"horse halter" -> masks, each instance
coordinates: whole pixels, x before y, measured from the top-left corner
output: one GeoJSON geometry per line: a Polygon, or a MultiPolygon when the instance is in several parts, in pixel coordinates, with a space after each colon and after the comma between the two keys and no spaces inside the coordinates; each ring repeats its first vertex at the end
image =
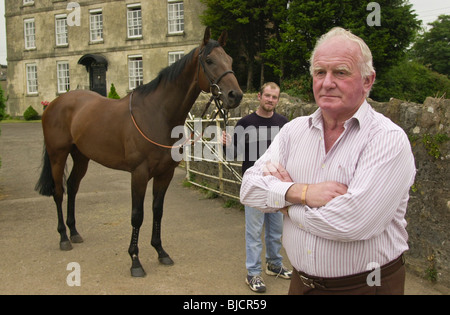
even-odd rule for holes
{"type": "Polygon", "coordinates": [[[211,94],[216,98],[219,98],[222,93],[220,88],[219,85],[218,85],[223,78],[224,77],[229,74],[234,74],[234,70],[228,70],[226,71],[222,74],[215,80],[212,79],[213,76],[211,74],[207,69],[204,63],[204,60],[202,59],[204,51],[203,47],[200,51],[198,56],[199,60],[199,68],[198,73],[199,71],[201,66],[205,75],[210,83],[210,90],[211,94]]]}
{"type": "Polygon", "coordinates": [[[207,69],[202,58],[204,52],[204,48],[202,48],[199,53],[198,57],[199,61],[199,65],[198,69],[197,78],[199,77],[200,66],[201,66],[205,75],[210,83],[210,89],[211,97],[205,107],[204,111],[200,117],[203,117],[206,113],[213,100],[214,100],[217,110],[217,111],[213,116],[211,120],[214,120],[219,112],[224,120],[225,127],[227,124],[227,115],[226,111],[223,106],[223,103],[220,102],[220,97],[222,94],[219,84],[224,77],[229,74],[235,74],[233,70],[227,70],[222,74],[215,80],[212,79],[213,76],[211,74],[207,69]]]}

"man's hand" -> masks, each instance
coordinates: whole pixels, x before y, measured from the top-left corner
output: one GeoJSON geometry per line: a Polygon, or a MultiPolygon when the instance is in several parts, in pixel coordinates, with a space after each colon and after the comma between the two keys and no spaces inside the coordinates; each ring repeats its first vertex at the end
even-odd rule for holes
{"type": "MultiPolygon", "coordinates": [[[[314,208],[323,206],[336,197],[346,194],[348,188],[346,185],[333,181],[328,181],[315,184],[309,184],[306,193],[306,204],[309,206],[314,208]]],[[[269,162],[264,166],[263,175],[266,176],[270,175],[275,177],[284,182],[294,182],[285,168],[278,163],[269,162]]],[[[301,204],[301,197],[303,188],[305,184],[296,183],[290,187],[285,196],[286,201],[296,204],[301,204]]]]}
{"type": "Polygon", "coordinates": [[[289,207],[284,207],[286,208],[283,208],[279,210],[283,215],[288,216],[289,216],[289,212],[287,211],[289,211],[289,207]]]}
{"type": "Polygon", "coordinates": [[[288,172],[278,163],[272,162],[268,161],[270,162],[267,162],[263,170],[263,175],[266,176],[271,175],[279,179],[283,182],[293,182],[288,172]]]}
{"type": "Polygon", "coordinates": [[[227,146],[229,146],[232,142],[231,136],[227,133],[225,132],[227,131],[223,131],[222,134],[222,138],[220,138],[221,144],[227,146]]]}
{"type": "MultiPolygon", "coordinates": [[[[330,201],[336,197],[343,195],[347,192],[348,187],[346,185],[336,182],[332,181],[328,181],[315,184],[310,184],[307,189],[306,194],[305,200],[307,205],[313,208],[321,207],[325,205],[330,201]]],[[[286,194],[286,201],[296,204],[301,204],[301,196],[304,184],[293,184],[289,189],[286,194]]]]}

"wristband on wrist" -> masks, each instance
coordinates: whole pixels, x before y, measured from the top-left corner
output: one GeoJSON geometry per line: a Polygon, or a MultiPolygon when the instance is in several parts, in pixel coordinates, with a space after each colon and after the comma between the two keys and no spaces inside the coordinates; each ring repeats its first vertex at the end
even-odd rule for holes
{"type": "Polygon", "coordinates": [[[308,187],[308,185],[307,184],[303,185],[303,187],[301,197],[301,204],[306,205],[306,194],[308,187]]]}

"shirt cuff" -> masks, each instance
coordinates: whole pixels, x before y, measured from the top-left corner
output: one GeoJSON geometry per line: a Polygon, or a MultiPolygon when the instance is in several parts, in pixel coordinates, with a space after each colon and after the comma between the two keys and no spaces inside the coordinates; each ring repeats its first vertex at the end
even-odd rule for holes
{"type": "Polygon", "coordinates": [[[293,224],[301,229],[306,231],[307,230],[306,217],[306,211],[311,208],[307,207],[309,206],[297,205],[292,205],[289,209],[289,217],[293,224]]]}
{"type": "Polygon", "coordinates": [[[292,182],[280,182],[273,185],[268,194],[267,201],[267,206],[273,208],[278,208],[280,209],[285,207],[291,204],[285,200],[285,196],[290,187],[295,183],[292,182]]]}

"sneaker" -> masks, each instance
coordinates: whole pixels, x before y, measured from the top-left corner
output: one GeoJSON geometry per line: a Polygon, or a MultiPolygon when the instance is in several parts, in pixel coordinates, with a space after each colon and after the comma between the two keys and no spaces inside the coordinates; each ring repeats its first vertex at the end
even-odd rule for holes
{"type": "Polygon", "coordinates": [[[266,266],[266,274],[279,277],[286,279],[291,279],[292,273],[292,271],[287,269],[282,265],[283,266],[277,266],[267,263],[266,266]]]}
{"type": "Polygon", "coordinates": [[[262,293],[266,291],[266,287],[263,280],[261,276],[253,276],[247,275],[246,279],[246,283],[250,288],[251,290],[255,292],[262,293]]]}

